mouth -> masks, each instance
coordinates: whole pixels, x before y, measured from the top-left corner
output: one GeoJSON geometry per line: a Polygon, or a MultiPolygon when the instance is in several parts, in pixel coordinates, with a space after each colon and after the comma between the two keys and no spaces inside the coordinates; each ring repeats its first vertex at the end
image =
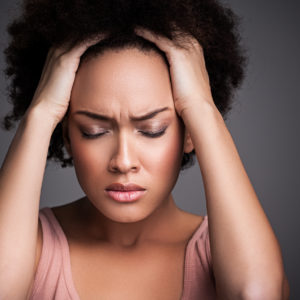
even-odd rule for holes
{"type": "Polygon", "coordinates": [[[132,183],[128,183],[124,184],[120,183],[114,183],[110,185],[105,189],[108,191],[117,191],[124,192],[143,191],[146,190],[142,187],[136,184],[132,183]]]}
{"type": "Polygon", "coordinates": [[[133,202],[139,200],[146,192],[146,190],[132,190],[128,191],[112,190],[108,190],[106,189],[105,191],[108,196],[112,199],[118,202],[133,202]]]}

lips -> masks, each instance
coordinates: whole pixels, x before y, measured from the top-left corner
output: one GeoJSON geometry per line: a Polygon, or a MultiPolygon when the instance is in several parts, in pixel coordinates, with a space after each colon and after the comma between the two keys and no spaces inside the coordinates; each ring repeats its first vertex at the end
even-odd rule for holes
{"type": "Polygon", "coordinates": [[[108,191],[119,191],[123,192],[134,191],[144,191],[145,189],[140,186],[133,183],[128,183],[124,184],[120,183],[114,183],[105,188],[108,191]]]}
{"type": "Polygon", "coordinates": [[[145,190],[141,191],[136,191],[138,190],[132,191],[119,191],[111,190],[107,190],[105,191],[110,198],[118,202],[134,202],[140,199],[146,192],[145,190]]]}

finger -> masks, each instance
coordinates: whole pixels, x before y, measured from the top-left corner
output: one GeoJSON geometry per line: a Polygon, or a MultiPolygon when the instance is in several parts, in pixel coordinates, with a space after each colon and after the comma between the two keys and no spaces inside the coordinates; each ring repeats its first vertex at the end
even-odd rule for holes
{"type": "Polygon", "coordinates": [[[71,53],[75,54],[78,58],[79,57],[91,46],[99,42],[107,37],[107,34],[105,33],[100,33],[98,34],[93,36],[89,38],[78,44],[78,45],[71,49],[71,53]]]}
{"type": "Polygon", "coordinates": [[[48,51],[48,53],[43,67],[41,77],[40,75],[40,80],[38,85],[42,85],[45,80],[47,80],[46,75],[47,72],[51,67],[54,63],[54,59],[66,53],[70,54],[71,58],[74,54],[75,58],[79,59],[81,55],[85,52],[87,48],[94,44],[95,44],[106,37],[106,34],[102,33],[99,33],[81,42],[77,45],[73,47],[71,47],[72,43],[71,42],[67,43],[62,44],[64,45],[58,46],[52,46],[48,51]]]}
{"type": "Polygon", "coordinates": [[[54,50],[54,49],[52,46],[48,51],[48,53],[45,61],[44,64],[41,76],[40,77],[42,78],[44,76],[45,72],[49,65],[49,63],[53,54],[54,50]]]}
{"type": "Polygon", "coordinates": [[[174,46],[173,42],[169,39],[160,35],[158,35],[147,29],[139,27],[136,27],[134,30],[136,34],[152,42],[157,45],[158,49],[159,48],[167,54],[169,54],[174,46]]]}
{"type": "Polygon", "coordinates": [[[173,24],[173,28],[175,28],[174,32],[175,36],[176,38],[176,36],[180,37],[181,40],[192,48],[199,49],[199,48],[202,49],[202,47],[198,40],[191,34],[186,32],[184,32],[175,24],[173,24]]]}
{"type": "Polygon", "coordinates": [[[88,48],[94,44],[98,43],[99,42],[107,37],[107,33],[97,33],[90,37],[76,44],[75,45],[73,41],[66,42],[61,45],[56,47],[52,46],[53,50],[52,54],[53,53],[55,57],[58,57],[62,55],[67,54],[71,56],[72,57],[80,57],[86,50],[88,48]]]}
{"type": "Polygon", "coordinates": [[[191,35],[187,33],[184,33],[178,29],[175,30],[175,39],[180,37],[180,44],[182,48],[178,50],[177,44],[176,44],[171,40],[167,38],[160,35],[156,34],[149,30],[145,28],[140,27],[136,27],[134,30],[136,34],[152,42],[157,45],[158,48],[165,52],[167,57],[169,61],[172,59],[171,51],[175,49],[175,47],[177,51],[192,51],[201,52],[204,50],[203,49],[199,42],[196,38],[191,35]]]}
{"type": "Polygon", "coordinates": [[[37,86],[37,90],[39,90],[43,85],[45,81],[45,78],[51,63],[52,59],[53,56],[55,51],[55,47],[53,45],[48,51],[45,62],[44,63],[41,75],[40,76],[39,81],[37,86]]]}

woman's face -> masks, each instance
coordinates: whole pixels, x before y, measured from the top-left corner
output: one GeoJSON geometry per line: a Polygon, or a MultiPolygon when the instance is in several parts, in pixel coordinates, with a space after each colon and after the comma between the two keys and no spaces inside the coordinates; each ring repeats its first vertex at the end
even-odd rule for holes
{"type": "Polygon", "coordinates": [[[80,184],[87,197],[99,211],[108,218],[117,222],[136,222],[145,218],[171,200],[171,192],[176,182],[180,169],[183,152],[188,152],[193,149],[184,149],[184,127],[176,113],[174,105],[168,68],[160,55],[153,51],[146,54],[136,48],[117,51],[110,50],[82,64],[77,73],[71,95],[69,117],[67,123],[67,129],[70,142],[65,141],[68,150],[72,156],[77,177],[80,184]],[[147,190],[139,200],[128,203],[120,203],[107,196],[105,190],[109,184],[116,183],[134,183],[147,190]],[[144,120],[132,120],[132,117],[137,117],[162,108],[166,109],[144,120]],[[107,116],[105,120],[93,118],[78,111],[107,116]],[[150,137],[147,133],[163,132],[157,137],[150,137]],[[96,135],[100,133],[103,135],[87,138],[82,134],[96,135]]]}

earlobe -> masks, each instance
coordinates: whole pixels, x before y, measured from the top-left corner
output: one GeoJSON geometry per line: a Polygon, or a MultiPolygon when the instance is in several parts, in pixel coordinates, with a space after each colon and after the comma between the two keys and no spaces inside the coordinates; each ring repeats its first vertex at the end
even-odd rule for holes
{"type": "Polygon", "coordinates": [[[67,118],[65,117],[62,122],[62,133],[63,137],[64,145],[70,157],[71,156],[72,158],[72,154],[70,142],[68,131],[68,125],[67,118]]]}
{"type": "Polygon", "coordinates": [[[185,129],[184,142],[184,153],[189,153],[193,151],[194,150],[194,146],[190,135],[188,131],[186,130],[188,129],[185,129]]]}

